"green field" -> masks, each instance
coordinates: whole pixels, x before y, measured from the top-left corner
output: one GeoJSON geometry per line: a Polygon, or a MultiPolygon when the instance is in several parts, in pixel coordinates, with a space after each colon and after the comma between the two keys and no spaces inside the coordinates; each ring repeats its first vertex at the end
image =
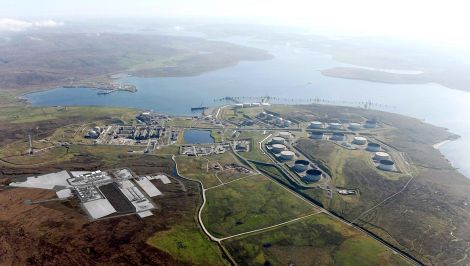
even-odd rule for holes
{"type": "Polygon", "coordinates": [[[207,201],[202,214],[204,223],[211,232],[213,234],[218,237],[224,237],[277,224],[317,211],[315,207],[303,201],[266,177],[261,175],[257,175],[240,180],[212,189],[206,191],[206,195],[207,201]]]}
{"type": "Polygon", "coordinates": [[[49,107],[32,107],[18,106],[16,107],[11,107],[1,108],[0,115],[0,121],[6,121],[14,123],[27,123],[58,119],[75,118],[79,117],[83,120],[92,120],[107,119],[112,117],[127,121],[132,120],[138,112],[137,110],[124,108],[91,107],[69,107],[65,108],[49,107]]]}
{"type": "Polygon", "coordinates": [[[250,151],[246,152],[240,153],[241,156],[247,159],[252,160],[263,162],[271,162],[271,161],[264,153],[260,148],[259,146],[259,142],[266,138],[269,134],[269,132],[265,133],[267,134],[262,134],[262,132],[258,131],[242,131],[238,138],[241,139],[251,139],[252,141],[252,147],[250,147],[250,151]]]}
{"type": "Polygon", "coordinates": [[[153,246],[170,254],[175,258],[184,262],[193,264],[194,265],[228,265],[222,258],[222,255],[220,250],[216,243],[209,240],[205,234],[198,228],[196,224],[189,224],[183,225],[176,225],[169,230],[159,232],[148,240],[148,244],[153,246]]]}
{"type": "Polygon", "coordinates": [[[201,181],[206,189],[207,188],[227,182],[242,177],[249,175],[233,171],[218,169],[214,169],[213,165],[219,165],[223,167],[227,164],[233,164],[243,165],[235,156],[232,152],[225,152],[225,153],[217,155],[195,157],[181,156],[175,157],[178,164],[179,173],[185,177],[196,180],[201,181]]]}
{"type": "Polygon", "coordinates": [[[410,265],[381,244],[350,227],[322,213],[282,227],[270,230],[226,240],[222,242],[240,265],[358,265],[410,265]]]}

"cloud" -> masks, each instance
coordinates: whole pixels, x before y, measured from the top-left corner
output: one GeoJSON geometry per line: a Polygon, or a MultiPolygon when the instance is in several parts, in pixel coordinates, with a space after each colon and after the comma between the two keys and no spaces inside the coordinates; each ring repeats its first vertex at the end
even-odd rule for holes
{"type": "Polygon", "coordinates": [[[62,26],[65,24],[62,22],[58,22],[51,20],[43,20],[45,21],[40,21],[34,22],[34,26],[39,27],[57,27],[62,26]]]}
{"type": "Polygon", "coordinates": [[[27,21],[8,18],[0,18],[0,31],[22,31],[30,29],[39,28],[49,28],[62,26],[65,24],[62,22],[57,22],[52,20],[34,21],[27,21]]]}

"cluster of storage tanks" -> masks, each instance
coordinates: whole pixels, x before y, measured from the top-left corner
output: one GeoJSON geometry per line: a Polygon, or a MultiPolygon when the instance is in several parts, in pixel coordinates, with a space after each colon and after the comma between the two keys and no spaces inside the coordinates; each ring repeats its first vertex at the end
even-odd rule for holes
{"type": "Polygon", "coordinates": [[[394,171],[395,169],[395,165],[391,158],[391,156],[387,153],[382,151],[380,144],[373,142],[369,142],[367,146],[367,150],[371,152],[374,152],[374,156],[373,159],[378,162],[378,168],[385,171],[394,171]]]}
{"type": "Polygon", "coordinates": [[[272,114],[269,114],[263,111],[257,116],[261,119],[265,120],[265,121],[276,125],[280,127],[290,127],[292,124],[293,123],[289,120],[285,119],[281,117],[278,117],[272,114]]]}
{"type": "Polygon", "coordinates": [[[279,157],[283,160],[291,160],[295,157],[295,153],[291,151],[287,150],[287,148],[285,145],[286,140],[291,138],[291,134],[288,132],[280,132],[278,136],[272,138],[270,142],[271,144],[271,149],[273,153],[278,154],[279,154],[279,157]]]}
{"type": "Polygon", "coordinates": [[[310,162],[306,160],[296,160],[292,168],[296,173],[305,173],[304,177],[303,175],[301,179],[305,182],[317,182],[321,179],[322,175],[321,171],[317,169],[309,169],[310,162]]]}
{"type": "Polygon", "coordinates": [[[239,103],[235,104],[235,108],[237,109],[244,108],[256,107],[265,106],[270,106],[270,104],[265,102],[262,103],[258,102],[254,102],[252,103],[239,103]]]}
{"type": "Polygon", "coordinates": [[[375,128],[379,125],[378,124],[377,120],[368,120],[363,124],[362,124],[354,122],[344,125],[340,123],[335,122],[331,123],[324,123],[320,121],[312,121],[309,126],[309,128],[314,129],[323,129],[340,130],[344,128],[345,127],[349,128],[351,130],[359,130],[364,127],[365,128],[375,128]]]}

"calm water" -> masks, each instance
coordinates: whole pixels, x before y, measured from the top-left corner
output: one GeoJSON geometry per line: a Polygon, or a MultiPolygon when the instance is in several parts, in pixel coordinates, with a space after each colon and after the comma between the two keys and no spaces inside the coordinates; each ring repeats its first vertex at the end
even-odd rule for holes
{"type": "Polygon", "coordinates": [[[184,142],[188,144],[199,144],[214,143],[214,139],[210,136],[211,132],[206,130],[185,130],[184,133],[184,142]]]}
{"type": "Polygon", "coordinates": [[[107,95],[97,95],[95,90],[85,88],[79,89],[65,89],[61,88],[29,94],[25,97],[37,106],[58,105],[95,105],[135,107],[170,114],[190,114],[190,106],[221,104],[213,99],[229,96],[272,96],[289,98],[313,98],[317,97],[333,101],[339,105],[346,101],[371,101],[392,106],[394,108],[382,108],[382,110],[412,116],[449,129],[453,132],[462,136],[460,140],[445,145],[440,149],[449,160],[470,178],[470,122],[470,93],[449,89],[436,84],[404,85],[383,84],[364,81],[333,78],[322,76],[319,70],[335,66],[348,66],[337,62],[327,55],[288,46],[274,46],[259,42],[247,41],[246,44],[266,49],[274,55],[275,59],[267,61],[243,62],[234,67],[223,69],[192,77],[138,78],[134,77],[126,78],[122,81],[136,84],[138,93],[118,92],[107,95]]]}

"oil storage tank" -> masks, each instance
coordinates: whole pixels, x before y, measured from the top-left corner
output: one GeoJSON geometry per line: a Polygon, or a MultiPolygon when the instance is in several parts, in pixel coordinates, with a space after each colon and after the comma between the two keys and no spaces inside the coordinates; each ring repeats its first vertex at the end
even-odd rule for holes
{"type": "Polygon", "coordinates": [[[330,129],[334,130],[338,130],[342,128],[342,124],[338,123],[330,123],[329,126],[330,129]]]}
{"type": "Polygon", "coordinates": [[[385,152],[376,152],[374,156],[374,159],[379,161],[384,160],[390,160],[390,158],[391,158],[389,154],[385,152]]]}
{"type": "Polygon", "coordinates": [[[272,151],[275,153],[279,153],[285,150],[286,148],[286,146],[282,144],[273,144],[272,147],[272,151]]]}
{"type": "Polygon", "coordinates": [[[393,171],[395,169],[394,164],[395,163],[391,160],[380,160],[378,167],[380,169],[386,171],[393,171]]]}
{"type": "Polygon", "coordinates": [[[291,160],[295,157],[295,153],[291,151],[285,150],[287,151],[281,151],[280,156],[281,159],[284,160],[291,160]]]}
{"type": "Polygon", "coordinates": [[[308,169],[310,162],[306,160],[296,160],[293,167],[292,167],[295,172],[300,173],[306,171],[308,169]]]}
{"type": "Polygon", "coordinates": [[[333,133],[333,134],[330,139],[333,140],[338,141],[342,141],[346,139],[346,135],[343,133],[333,133]]]}
{"type": "Polygon", "coordinates": [[[367,150],[373,152],[377,152],[381,151],[381,147],[380,144],[373,142],[369,142],[367,146],[367,150]]]}
{"type": "Polygon", "coordinates": [[[354,144],[361,145],[365,145],[367,143],[367,139],[363,137],[357,136],[359,137],[355,137],[352,143],[354,144]]]}
{"type": "Polygon", "coordinates": [[[370,119],[372,120],[367,120],[364,126],[366,128],[375,128],[379,125],[378,124],[377,120],[370,119]]]}
{"type": "Polygon", "coordinates": [[[316,169],[311,169],[306,171],[306,175],[302,178],[304,181],[305,182],[317,182],[321,179],[322,173],[320,170],[316,169]]]}
{"type": "Polygon", "coordinates": [[[283,132],[279,132],[279,137],[280,137],[287,140],[290,139],[291,135],[291,133],[286,131],[281,131],[283,132]]]}
{"type": "Polygon", "coordinates": [[[358,123],[350,123],[349,125],[349,129],[352,130],[357,130],[361,129],[362,125],[358,123]]]}
{"type": "Polygon", "coordinates": [[[285,143],[285,139],[281,137],[275,137],[271,139],[271,143],[274,144],[283,144],[285,143]]]}
{"type": "Polygon", "coordinates": [[[319,131],[314,131],[316,132],[312,132],[311,137],[313,139],[323,139],[324,135],[324,133],[319,131]]]}
{"type": "Polygon", "coordinates": [[[319,121],[314,121],[310,123],[309,128],[315,129],[319,129],[323,128],[323,123],[319,121]]]}

